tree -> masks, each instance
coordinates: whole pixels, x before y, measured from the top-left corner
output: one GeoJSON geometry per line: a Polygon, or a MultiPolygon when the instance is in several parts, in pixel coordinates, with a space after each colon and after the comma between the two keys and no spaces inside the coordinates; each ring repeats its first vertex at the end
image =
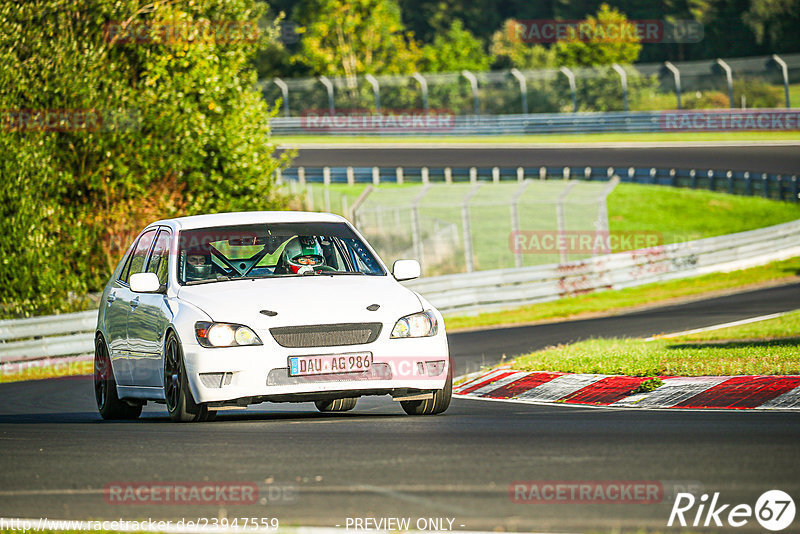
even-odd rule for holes
{"type": "Polygon", "coordinates": [[[401,20],[399,7],[395,0],[306,0],[295,8],[294,17],[303,28],[300,51],[292,60],[307,65],[316,75],[345,76],[351,88],[355,87],[356,76],[360,74],[404,74],[414,72],[420,56],[420,50],[412,35],[405,31],[401,20]]]}
{"type": "Polygon", "coordinates": [[[487,70],[491,62],[491,57],[485,52],[483,43],[464,28],[460,20],[456,19],[449,28],[437,34],[432,44],[426,45],[423,49],[422,69],[426,72],[458,72],[462,70],[469,70],[482,71],[487,70]]]}
{"type": "Polygon", "coordinates": [[[513,19],[508,19],[503,23],[503,27],[492,35],[490,50],[494,60],[493,67],[499,69],[509,69],[515,67],[519,69],[538,69],[551,68],[555,65],[554,49],[545,47],[539,44],[528,43],[516,37],[515,29],[518,23],[513,19]]]}
{"type": "Polygon", "coordinates": [[[70,310],[85,292],[99,290],[133,235],[152,220],[181,214],[283,207],[284,200],[275,194],[273,177],[288,156],[275,157],[269,134],[269,120],[272,114],[255,88],[255,74],[248,62],[259,43],[273,39],[271,32],[258,32],[256,24],[263,9],[253,0],[206,0],[178,6],[170,2],[148,3],[132,0],[102,0],[80,5],[67,0],[35,0],[21,4],[4,3],[0,8],[0,109],[5,110],[0,135],[0,203],[8,231],[0,244],[0,283],[5,288],[0,315],[18,315],[70,310]]]}
{"type": "Polygon", "coordinates": [[[641,49],[641,45],[637,36],[624,30],[631,27],[625,15],[607,4],[602,4],[596,16],[588,16],[581,24],[588,26],[588,32],[581,34],[580,30],[570,32],[567,39],[558,41],[555,46],[556,59],[559,65],[568,66],[587,66],[610,65],[614,63],[629,64],[635,62],[641,49]]]}
{"type": "Polygon", "coordinates": [[[742,17],[744,22],[754,33],[757,43],[773,52],[795,52],[800,50],[800,41],[797,37],[797,29],[800,25],[800,0],[752,0],[750,7],[742,17]]]}

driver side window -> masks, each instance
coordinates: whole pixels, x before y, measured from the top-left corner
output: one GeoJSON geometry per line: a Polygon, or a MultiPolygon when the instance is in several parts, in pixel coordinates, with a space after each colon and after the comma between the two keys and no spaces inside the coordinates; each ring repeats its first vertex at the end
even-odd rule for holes
{"type": "Polygon", "coordinates": [[[128,284],[130,275],[142,272],[145,265],[145,260],[155,237],[156,229],[151,229],[141,235],[127,264],[119,280],[128,284]]]}
{"type": "Polygon", "coordinates": [[[162,229],[159,233],[148,263],[147,272],[149,272],[157,274],[159,281],[162,285],[167,284],[168,262],[170,235],[169,231],[162,229]]]}

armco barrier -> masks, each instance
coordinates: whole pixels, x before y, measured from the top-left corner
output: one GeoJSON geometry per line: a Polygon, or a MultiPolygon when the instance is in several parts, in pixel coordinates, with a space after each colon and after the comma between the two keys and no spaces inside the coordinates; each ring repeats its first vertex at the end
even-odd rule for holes
{"type": "MultiPolygon", "coordinates": [[[[753,266],[772,261],[800,255],[800,220],[741,233],[603,256],[569,263],[441,276],[415,280],[403,283],[423,295],[445,314],[474,313],[531,304],[599,290],[624,288],[648,283],[753,266]]],[[[0,363],[19,362],[58,356],[80,355],[93,352],[93,335],[97,314],[96,310],[79,313],[20,320],[0,321],[0,363]]]]}
{"type": "Polygon", "coordinates": [[[382,183],[462,183],[522,181],[526,179],[547,180],[578,179],[592,181],[607,181],[614,176],[619,176],[622,182],[708,190],[746,196],[755,196],[795,202],[800,198],[800,183],[797,175],[745,171],[641,167],[570,166],[562,167],[388,167],[301,167],[288,168],[281,173],[280,180],[305,184],[352,184],[369,183],[375,185],[382,183]]]}
{"type": "Polygon", "coordinates": [[[336,135],[401,136],[438,135],[460,136],[483,135],[576,134],[591,133],[644,133],[669,132],[676,133],[722,131],[800,131],[800,109],[716,109],[714,110],[556,113],[504,115],[453,116],[446,130],[440,127],[427,131],[415,125],[413,116],[398,116],[392,127],[386,127],[387,120],[382,120],[379,127],[372,127],[370,120],[353,120],[345,116],[334,115],[321,126],[302,117],[275,117],[269,123],[273,134],[278,136],[301,135],[336,135]]]}
{"type": "Polygon", "coordinates": [[[735,234],[620,253],[606,255],[568,263],[440,276],[411,281],[404,284],[423,295],[445,314],[475,313],[537,303],[604,289],[618,289],[655,282],[722,271],[739,269],[800,255],[800,220],[779,225],[735,234]]]}

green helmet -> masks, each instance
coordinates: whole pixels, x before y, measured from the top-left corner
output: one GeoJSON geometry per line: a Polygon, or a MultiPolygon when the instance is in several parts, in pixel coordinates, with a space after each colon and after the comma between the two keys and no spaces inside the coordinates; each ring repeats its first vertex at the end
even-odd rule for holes
{"type": "Polygon", "coordinates": [[[312,236],[297,236],[290,239],[284,248],[283,257],[285,263],[293,273],[297,274],[300,269],[304,267],[308,267],[315,268],[325,263],[321,249],[316,239],[312,236]]]}

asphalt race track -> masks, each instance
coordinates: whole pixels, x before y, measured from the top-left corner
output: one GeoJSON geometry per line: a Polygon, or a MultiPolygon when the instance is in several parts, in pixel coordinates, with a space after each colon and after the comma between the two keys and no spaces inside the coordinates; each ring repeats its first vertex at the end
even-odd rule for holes
{"type": "Polygon", "coordinates": [[[527,353],[555,344],[573,342],[594,337],[643,337],[704,327],[800,308],[800,283],[739,293],[675,305],[657,307],[638,312],[606,317],[571,321],[567,323],[554,323],[458,333],[450,338],[450,349],[459,367],[457,374],[465,374],[478,370],[481,366],[496,363],[503,355],[512,356],[527,353]]]}
{"type": "MultiPolygon", "coordinates": [[[[139,421],[102,423],[95,409],[89,378],[0,384],[0,517],[110,519],[279,518],[281,525],[347,526],[348,518],[411,518],[412,529],[420,518],[450,518],[454,530],[487,530],[554,531],[646,527],[664,530],[671,510],[670,495],[687,486],[720,493],[720,502],[753,505],[764,490],[781,489],[796,497],[800,491],[800,413],[624,410],[556,405],[541,406],[457,399],[443,416],[410,418],[387,398],[362,399],[354,412],[338,415],[319,415],[311,404],[287,406],[271,405],[220,416],[215,423],[179,425],[170,423],[162,406],[149,406],[139,421]],[[537,504],[512,502],[509,484],[530,481],[657,481],[665,489],[660,504],[537,504]],[[143,482],[171,483],[221,481],[259,484],[260,501],[250,505],[166,505],[159,503],[120,504],[104,495],[106,485],[143,482]]],[[[482,358],[486,361],[543,345],[599,334],[634,335],[672,331],[798,307],[800,284],[607,318],[452,335],[452,348],[458,366],[482,358]]],[[[753,519],[737,532],[759,530],[753,519]]]]}
{"type": "Polygon", "coordinates": [[[753,146],[737,146],[595,147],[589,146],[486,148],[478,145],[466,148],[446,148],[431,144],[428,149],[391,147],[343,148],[333,145],[329,148],[307,147],[301,148],[293,162],[293,166],[448,166],[465,167],[469,166],[490,167],[495,165],[508,167],[565,166],[666,167],[710,169],[797,174],[800,169],[800,149],[797,145],[753,146]]]}

